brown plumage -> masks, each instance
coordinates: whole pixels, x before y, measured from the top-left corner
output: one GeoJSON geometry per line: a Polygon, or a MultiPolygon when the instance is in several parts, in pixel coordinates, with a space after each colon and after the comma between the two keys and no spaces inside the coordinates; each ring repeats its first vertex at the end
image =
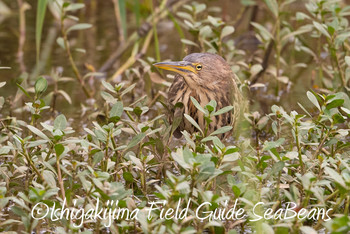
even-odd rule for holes
{"type": "MultiPolygon", "coordinates": [[[[177,73],[168,93],[168,100],[170,108],[172,112],[171,120],[178,117],[182,118],[184,114],[190,115],[204,131],[205,125],[204,114],[195,107],[190,98],[190,96],[194,97],[203,108],[211,100],[215,100],[217,103],[216,111],[226,106],[233,105],[234,107],[233,111],[227,112],[223,114],[213,117],[208,130],[208,134],[226,125],[233,125],[239,114],[239,105],[242,99],[235,80],[234,75],[230,67],[224,59],[219,55],[208,53],[194,53],[187,56],[181,62],[165,62],[154,64],[156,67],[176,72],[177,73]],[[183,108],[174,108],[175,104],[182,101],[183,108]]],[[[196,129],[192,124],[184,118],[174,133],[175,138],[181,137],[180,131],[186,130],[192,134],[196,129]]]]}

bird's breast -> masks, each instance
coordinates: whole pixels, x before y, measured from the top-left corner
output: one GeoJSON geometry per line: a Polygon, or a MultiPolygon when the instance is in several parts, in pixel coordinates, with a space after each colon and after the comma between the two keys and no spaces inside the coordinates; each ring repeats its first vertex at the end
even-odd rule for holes
{"type": "MultiPolygon", "coordinates": [[[[174,105],[179,102],[182,102],[184,105],[184,113],[192,117],[198,124],[203,131],[205,130],[206,126],[205,116],[203,112],[197,109],[197,108],[192,101],[190,97],[192,97],[197,100],[198,103],[204,108],[211,100],[215,100],[217,103],[217,110],[222,108],[231,104],[226,96],[219,94],[222,92],[214,92],[207,90],[203,90],[199,88],[196,90],[189,88],[191,87],[185,86],[181,91],[181,95],[177,94],[172,103],[174,105]]],[[[209,124],[208,133],[210,133],[225,125],[231,124],[231,112],[220,115],[211,117],[212,122],[209,124]]],[[[186,130],[191,133],[195,131],[194,127],[188,120],[184,119],[182,128],[186,130]]]]}

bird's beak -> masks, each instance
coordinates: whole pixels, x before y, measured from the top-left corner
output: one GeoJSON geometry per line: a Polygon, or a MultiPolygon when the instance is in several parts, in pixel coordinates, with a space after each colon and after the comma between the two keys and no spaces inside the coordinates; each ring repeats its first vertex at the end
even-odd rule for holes
{"type": "Polygon", "coordinates": [[[162,62],[153,64],[155,67],[166,70],[173,71],[183,76],[189,72],[197,73],[196,69],[195,69],[193,64],[189,62],[185,61],[180,61],[176,62],[162,62]]]}

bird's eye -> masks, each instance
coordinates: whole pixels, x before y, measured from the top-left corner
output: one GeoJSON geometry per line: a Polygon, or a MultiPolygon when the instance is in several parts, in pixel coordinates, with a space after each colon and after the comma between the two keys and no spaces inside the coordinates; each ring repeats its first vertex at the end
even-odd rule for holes
{"type": "Polygon", "coordinates": [[[202,65],[198,64],[197,66],[196,64],[196,70],[198,71],[202,69],[202,65]]]}

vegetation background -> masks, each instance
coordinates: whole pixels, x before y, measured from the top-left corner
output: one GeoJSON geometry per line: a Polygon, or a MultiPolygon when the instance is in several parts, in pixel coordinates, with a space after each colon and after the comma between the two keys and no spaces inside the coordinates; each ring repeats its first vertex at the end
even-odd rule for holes
{"type": "MultiPolygon", "coordinates": [[[[206,1],[178,0],[85,0],[16,0],[0,0],[0,231],[25,232],[92,232],[199,233],[205,231],[213,233],[346,233],[350,231],[349,207],[350,203],[350,137],[349,132],[350,104],[349,93],[350,81],[349,0],[214,0],[206,1]],[[172,129],[166,118],[166,91],[172,81],[173,75],[164,75],[152,67],[152,63],[168,59],[181,60],[186,54],[205,51],[217,53],[226,59],[240,79],[240,88],[250,103],[239,131],[234,132],[235,137],[222,142],[215,135],[231,130],[230,125],[220,129],[208,136],[200,129],[193,135],[183,131],[184,138],[179,141],[171,140],[172,129]],[[61,207],[65,198],[68,206],[88,210],[95,207],[98,198],[105,208],[117,208],[106,204],[107,200],[119,200],[118,207],[145,210],[151,201],[167,200],[166,208],[175,208],[180,200],[183,208],[191,198],[191,213],[185,220],[159,220],[160,211],[153,211],[153,220],[147,220],[143,211],[138,221],[122,219],[117,220],[108,228],[103,220],[88,221],[78,228],[79,219],[65,219],[53,221],[48,217],[38,220],[31,216],[32,208],[40,202],[49,206],[61,207]],[[251,209],[258,202],[264,202],[267,207],[261,207],[259,214],[269,207],[274,211],[285,208],[287,201],[297,204],[296,210],[330,209],[331,220],[314,219],[313,212],[303,219],[264,219],[253,223],[251,217],[243,220],[215,220],[202,222],[195,217],[195,210],[203,201],[213,204],[205,207],[206,212],[225,207],[225,199],[230,207],[235,201],[251,215],[251,209]]],[[[216,110],[215,101],[204,107],[197,107],[209,117],[228,110],[216,110]]]]}

